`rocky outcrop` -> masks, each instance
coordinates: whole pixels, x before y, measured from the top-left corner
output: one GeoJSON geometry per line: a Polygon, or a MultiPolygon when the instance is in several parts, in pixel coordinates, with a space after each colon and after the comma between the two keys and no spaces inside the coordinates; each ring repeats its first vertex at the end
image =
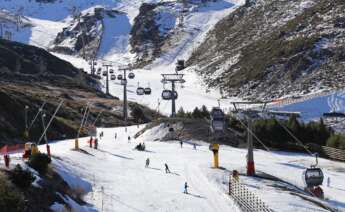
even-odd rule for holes
{"type": "Polygon", "coordinates": [[[94,58],[98,51],[101,41],[104,29],[103,20],[105,16],[113,18],[116,18],[117,15],[122,13],[115,10],[110,10],[102,8],[94,8],[89,11],[81,14],[75,17],[68,27],[64,28],[63,31],[59,33],[54,41],[54,45],[50,49],[51,51],[58,52],[71,55],[78,55],[87,58],[94,58]]]}
{"type": "MultiPolygon", "coordinates": [[[[83,114],[82,112],[88,102],[90,106],[90,112],[88,118],[88,123],[91,124],[95,122],[98,115],[102,110],[102,114],[96,123],[97,126],[111,127],[126,125],[122,119],[122,111],[114,108],[121,108],[122,102],[115,98],[104,94],[97,90],[98,83],[82,71],[76,68],[69,63],[58,58],[39,48],[9,41],[0,40],[0,145],[13,142],[24,142],[23,136],[25,128],[24,108],[28,105],[28,116],[29,124],[33,120],[42,104],[46,103],[42,111],[47,114],[46,121],[50,119],[60,101],[65,101],[62,106],[48,131],[48,139],[52,140],[76,137],[83,114]]],[[[37,141],[42,133],[42,127],[41,116],[34,123],[30,131],[30,141],[37,141]]],[[[142,106],[145,110],[146,121],[152,119],[154,112],[142,106]]],[[[130,119],[128,124],[134,124],[136,120],[130,119]]],[[[86,135],[87,131],[81,134],[86,135]]]]}
{"type": "Polygon", "coordinates": [[[342,0],[308,1],[304,0],[290,1],[277,1],[268,0],[258,3],[252,2],[248,5],[239,8],[217,24],[197,50],[192,55],[188,61],[188,65],[194,65],[210,87],[218,87],[228,96],[244,96],[258,98],[274,98],[289,94],[296,94],[307,93],[315,89],[336,89],[345,85],[345,79],[343,72],[345,67],[344,52],[345,47],[344,43],[345,37],[343,24],[345,4],[342,0]]]}

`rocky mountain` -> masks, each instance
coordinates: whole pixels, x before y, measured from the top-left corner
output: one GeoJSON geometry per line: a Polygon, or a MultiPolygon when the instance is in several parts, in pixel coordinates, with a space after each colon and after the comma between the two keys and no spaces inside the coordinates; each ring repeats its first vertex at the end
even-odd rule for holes
{"type": "MultiPolygon", "coordinates": [[[[68,27],[63,28],[63,31],[57,34],[53,44],[50,49],[52,51],[72,55],[76,55],[81,56],[87,58],[95,58],[98,52],[101,42],[104,31],[104,17],[115,19],[121,12],[115,11],[117,10],[106,9],[102,7],[96,7],[78,14],[74,16],[68,27]]],[[[111,26],[114,27],[120,27],[118,26],[111,26]]]]}
{"type": "Polygon", "coordinates": [[[244,96],[256,98],[274,98],[294,94],[308,93],[314,90],[343,88],[345,84],[344,70],[345,66],[345,33],[345,2],[341,0],[326,0],[322,1],[312,0],[284,0],[280,1],[267,0],[263,1],[249,1],[222,20],[216,24],[213,30],[209,32],[204,42],[196,49],[188,60],[188,64],[197,67],[198,73],[202,75],[209,86],[219,88],[228,96],[244,96]]]}
{"type": "MultiPolygon", "coordinates": [[[[104,95],[98,88],[100,84],[81,70],[74,67],[68,62],[62,60],[39,48],[5,40],[0,40],[0,139],[0,143],[17,142],[23,141],[23,135],[25,127],[24,108],[28,105],[28,124],[33,120],[42,104],[46,103],[42,111],[47,114],[46,121],[48,122],[61,100],[65,101],[62,106],[48,131],[48,138],[51,140],[75,137],[81,121],[86,104],[90,103],[90,112],[88,118],[89,125],[95,122],[98,115],[102,111],[100,118],[96,123],[99,126],[120,126],[125,124],[122,119],[122,113],[120,109],[122,104],[117,98],[104,95]]],[[[33,124],[30,130],[30,140],[35,141],[39,138],[42,132],[42,127],[41,116],[33,124]]],[[[134,107],[145,111],[145,117],[141,117],[141,121],[145,121],[149,120],[153,117],[154,113],[146,108],[136,104],[130,104],[130,111],[134,107]]],[[[137,120],[131,119],[128,124],[132,124],[137,120]]],[[[86,135],[87,130],[81,135],[86,135]]]]}

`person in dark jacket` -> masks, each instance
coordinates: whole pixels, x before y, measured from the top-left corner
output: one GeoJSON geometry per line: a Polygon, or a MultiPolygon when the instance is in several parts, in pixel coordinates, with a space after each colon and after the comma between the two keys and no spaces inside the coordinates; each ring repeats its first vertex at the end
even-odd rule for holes
{"type": "Polygon", "coordinates": [[[189,186],[188,186],[187,182],[185,182],[184,187],[184,193],[187,194],[188,194],[188,190],[187,190],[189,186]]]}
{"type": "Polygon", "coordinates": [[[165,162],[165,169],[166,173],[171,173],[169,168],[167,164],[165,162]]]}

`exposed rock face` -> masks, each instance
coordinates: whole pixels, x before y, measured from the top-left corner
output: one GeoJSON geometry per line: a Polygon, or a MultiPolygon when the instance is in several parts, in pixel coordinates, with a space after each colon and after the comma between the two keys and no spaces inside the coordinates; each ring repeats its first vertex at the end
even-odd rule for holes
{"type": "Polygon", "coordinates": [[[132,52],[137,54],[137,62],[139,66],[145,65],[151,62],[160,55],[163,44],[168,35],[169,30],[175,27],[175,16],[168,12],[167,8],[173,5],[175,3],[166,3],[150,4],[144,3],[140,8],[139,15],[135,18],[131,33],[130,44],[132,48],[132,52]],[[165,18],[161,11],[165,11],[165,16],[169,16],[169,21],[168,25],[164,26],[164,23],[160,23],[160,20],[165,18]]]}
{"type": "MultiPolygon", "coordinates": [[[[91,11],[74,18],[69,27],[64,28],[62,32],[59,33],[54,41],[54,44],[51,48],[52,51],[64,53],[64,54],[77,55],[87,58],[93,58],[97,53],[99,48],[103,33],[104,27],[103,20],[105,16],[113,18],[116,18],[117,15],[122,13],[115,10],[107,10],[103,8],[95,8],[91,11]]],[[[112,27],[118,27],[117,25],[112,27]]]]}
{"type": "Polygon", "coordinates": [[[210,87],[219,87],[228,96],[240,96],[274,98],[289,94],[307,93],[313,89],[344,87],[345,81],[344,70],[345,66],[344,53],[345,46],[344,19],[345,2],[340,0],[311,1],[303,0],[287,1],[289,0],[278,1],[266,0],[264,4],[252,2],[238,9],[217,24],[214,29],[208,35],[205,41],[192,55],[188,62],[189,65],[196,65],[200,74],[204,76],[206,81],[210,87]]]}

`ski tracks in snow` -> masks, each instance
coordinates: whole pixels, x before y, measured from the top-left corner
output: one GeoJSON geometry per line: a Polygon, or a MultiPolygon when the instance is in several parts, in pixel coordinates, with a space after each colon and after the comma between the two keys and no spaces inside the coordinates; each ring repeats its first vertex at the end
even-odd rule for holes
{"type": "Polygon", "coordinates": [[[186,180],[190,187],[189,189],[191,192],[190,194],[195,197],[203,198],[207,201],[209,206],[211,210],[210,211],[218,212],[231,211],[238,211],[238,207],[234,206],[234,202],[221,191],[217,190],[215,185],[212,185],[206,177],[202,173],[197,164],[188,164],[186,163],[184,167],[185,174],[186,180]]]}

